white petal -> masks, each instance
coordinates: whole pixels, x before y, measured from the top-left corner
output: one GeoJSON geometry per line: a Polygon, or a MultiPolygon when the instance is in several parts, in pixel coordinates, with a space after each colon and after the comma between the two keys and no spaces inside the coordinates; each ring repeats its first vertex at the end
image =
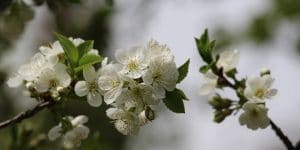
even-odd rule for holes
{"type": "Polygon", "coordinates": [[[83,124],[87,122],[88,122],[88,117],[84,115],[80,115],[75,118],[71,120],[72,125],[75,126],[83,124]]]}
{"type": "Polygon", "coordinates": [[[92,66],[88,67],[83,69],[83,75],[85,80],[89,82],[92,82],[97,79],[97,74],[94,67],[92,66]]]}
{"type": "Polygon", "coordinates": [[[150,70],[148,70],[144,75],[143,77],[142,75],[142,80],[143,78],[144,83],[149,85],[152,84],[153,80],[152,74],[150,70]]]}
{"type": "Polygon", "coordinates": [[[166,97],[166,93],[164,88],[161,86],[157,84],[153,84],[153,92],[156,98],[157,96],[158,99],[162,99],[166,97]]]}
{"type": "Polygon", "coordinates": [[[23,80],[21,76],[17,75],[17,76],[10,78],[9,79],[7,82],[8,86],[12,88],[14,88],[20,86],[23,82],[23,80]]]}
{"type": "Polygon", "coordinates": [[[58,126],[54,126],[53,129],[52,127],[48,133],[48,137],[50,141],[54,141],[55,140],[62,135],[62,130],[61,126],[57,125],[58,126]]]}
{"type": "Polygon", "coordinates": [[[127,51],[122,49],[118,49],[117,51],[116,49],[115,55],[116,59],[119,63],[124,64],[129,60],[129,56],[127,55],[127,51]]]}
{"type": "Polygon", "coordinates": [[[115,108],[110,108],[106,110],[106,115],[111,119],[121,119],[121,118],[124,113],[125,112],[121,109],[115,108]]]}
{"type": "Polygon", "coordinates": [[[116,88],[114,89],[113,89],[109,91],[104,94],[104,100],[106,104],[110,104],[114,102],[121,94],[122,92],[122,88],[116,88]]]}
{"type": "Polygon", "coordinates": [[[271,89],[267,92],[266,97],[269,98],[270,98],[276,95],[278,91],[277,89],[271,89]]]}
{"type": "Polygon", "coordinates": [[[112,81],[110,80],[113,80],[109,77],[107,76],[104,76],[100,77],[98,81],[98,85],[101,90],[109,90],[113,88],[112,81]]]}
{"type": "Polygon", "coordinates": [[[77,135],[82,140],[87,138],[90,131],[89,128],[83,125],[81,125],[77,126],[75,129],[74,127],[74,131],[77,135]]]}
{"type": "Polygon", "coordinates": [[[58,74],[59,82],[60,82],[60,86],[64,87],[68,87],[69,86],[71,82],[71,78],[69,74],[66,72],[62,73],[64,74],[58,74]]]}
{"type": "Polygon", "coordinates": [[[207,95],[215,91],[216,85],[216,84],[212,82],[209,82],[204,84],[200,87],[199,94],[202,95],[207,95]]]}
{"type": "Polygon", "coordinates": [[[77,95],[81,97],[87,95],[89,90],[88,89],[87,82],[85,81],[81,81],[77,82],[74,88],[74,90],[76,94],[77,95]]]}
{"type": "Polygon", "coordinates": [[[102,98],[100,94],[101,93],[95,92],[89,92],[87,98],[87,100],[89,104],[90,105],[94,107],[99,107],[102,103],[102,98]]]}

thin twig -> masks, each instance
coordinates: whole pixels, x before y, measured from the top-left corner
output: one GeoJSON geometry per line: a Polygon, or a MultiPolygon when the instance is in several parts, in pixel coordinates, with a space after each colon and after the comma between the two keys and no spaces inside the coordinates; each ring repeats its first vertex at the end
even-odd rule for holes
{"type": "Polygon", "coordinates": [[[270,123],[272,128],[275,132],[276,134],[281,140],[285,145],[288,150],[295,150],[295,148],[292,143],[288,138],[275,123],[271,120],[270,119],[270,123]]]}
{"type": "Polygon", "coordinates": [[[15,116],[12,118],[7,120],[0,123],[0,129],[4,128],[10,125],[18,123],[24,120],[25,119],[29,118],[33,116],[42,110],[49,107],[53,106],[55,103],[55,101],[53,100],[46,100],[48,101],[43,101],[41,102],[31,109],[28,110],[20,113],[15,116]]]}

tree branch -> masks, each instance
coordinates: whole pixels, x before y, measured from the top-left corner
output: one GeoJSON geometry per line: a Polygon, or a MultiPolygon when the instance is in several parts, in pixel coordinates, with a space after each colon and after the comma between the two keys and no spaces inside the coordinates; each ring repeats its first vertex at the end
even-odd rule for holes
{"type": "Polygon", "coordinates": [[[0,129],[4,128],[10,125],[18,123],[33,116],[42,110],[46,108],[48,108],[52,106],[56,103],[54,100],[50,99],[51,100],[43,101],[39,103],[34,107],[33,108],[26,111],[22,112],[18,114],[12,118],[7,120],[0,123],[0,129]]]}
{"type": "Polygon", "coordinates": [[[272,128],[275,132],[276,134],[281,140],[285,145],[288,150],[295,150],[295,148],[292,143],[288,138],[275,123],[271,120],[270,119],[270,123],[272,128]]]}

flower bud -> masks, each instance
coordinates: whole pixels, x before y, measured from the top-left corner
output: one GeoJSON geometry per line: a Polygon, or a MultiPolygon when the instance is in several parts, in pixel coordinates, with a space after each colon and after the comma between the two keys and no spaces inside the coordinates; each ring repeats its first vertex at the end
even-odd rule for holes
{"type": "Polygon", "coordinates": [[[51,96],[54,100],[59,101],[61,98],[59,92],[56,90],[52,90],[51,92],[50,90],[51,96]]]}
{"type": "Polygon", "coordinates": [[[155,112],[150,108],[152,107],[146,107],[145,114],[145,115],[149,121],[151,121],[155,119],[155,112]]]}
{"type": "Polygon", "coordinates": [[[269,75],[271,74],[270,70],[267,68],[262,68],[260,74],[260,76],[269,75]]]}
{"type": "Polygon", "coordinates": [[[214,116],[214,120],[216,123],[220,123],[228,116],[232,113],[232,110],[230,109],[226,109],[219,111],[220,110],[215,111],[214,116]]]}
{"type": "Polygon", "coordinates": [[[214,109],[219,110],[226,109],[230,107],[232,102],[232,101],[228,99],[224,99],[218,95],[213,97],[209,100],[209,103],[214,109]]]}

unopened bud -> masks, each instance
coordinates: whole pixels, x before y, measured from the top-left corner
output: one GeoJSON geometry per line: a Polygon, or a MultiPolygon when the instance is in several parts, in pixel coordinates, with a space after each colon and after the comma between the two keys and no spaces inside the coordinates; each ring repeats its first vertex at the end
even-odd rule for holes
{"type": "Polygon", "coordinates": [[[59,101],[61,98],[59,92],[56,90],[52,90],[51,92],[50,90],[51,96],[54,100],[59,101]]]}
{"type": "Polygon", "coordinates": [[[34,87],[34,86],[33,82],[27,82],[25,85],[25,87],[31,91],[34,87]]]}
{"type": "Polygon", "coordinates": [[[270,70],[267,68],[262,68],[260,74],[260,76],[269,75],[271,74],[270,70]]]}
{"type": "Polygon", "coordinates": [[[150,107],[146,107],[145,114],[147,118],[147,119],[151,121],[155,119],[155,113],[150,107]]]}

